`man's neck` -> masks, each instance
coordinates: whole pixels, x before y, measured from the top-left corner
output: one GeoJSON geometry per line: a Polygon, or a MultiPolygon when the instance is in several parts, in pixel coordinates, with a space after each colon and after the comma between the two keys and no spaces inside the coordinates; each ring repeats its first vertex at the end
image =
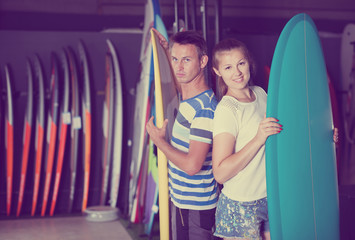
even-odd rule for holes
{"type": "Polygon", "coordinates": [[[197,77],[197,78],[190,82],[185,84],[181,84],[181,88],[182,100],[185,100],[194,97],[203,92],[209,89],[209,88],[205,80],[204,74],[202,74],[197,77]]]}

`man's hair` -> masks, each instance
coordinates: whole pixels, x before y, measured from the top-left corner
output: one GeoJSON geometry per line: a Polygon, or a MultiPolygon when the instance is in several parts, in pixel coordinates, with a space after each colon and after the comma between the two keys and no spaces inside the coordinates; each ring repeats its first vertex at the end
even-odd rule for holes
{"type": "Polygon", "coordinates": [[[198,52],[199,60],[202,56],[207,55],[207,45],[205,40],[200,33],[199,33],[195,31],[182,31],[184,32],[179,32],[172,36],[170,40],[170,50],[174,43],[176,43],[181,45],[185,45],[190,44],[195,46],[198,52]]]}

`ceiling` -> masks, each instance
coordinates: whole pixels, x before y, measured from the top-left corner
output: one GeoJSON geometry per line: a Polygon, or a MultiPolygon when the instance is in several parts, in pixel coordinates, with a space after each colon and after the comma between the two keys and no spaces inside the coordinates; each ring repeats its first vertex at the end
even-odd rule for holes
{"type": "MultiPolygon", "coordinates": [[[[6,29],[65,30],[98,30],[101,28],[137,28],[141,27],[144,17],[144,7],[146,0],[0,0],[0,29],[6,29]]],[[[350,22],[355,22],[355,0],[255,0],[251,1],[229,0],[206,0],[208,18],[212,26],[214,22],[216,6],[216,2],[220,2],[223,28],[234,29],[241,31],[261,31],[265,28],[265,31],[274,31],[271,29],[282,27],[286,21],[296,14],[302,12],[308,13],[321,27],[324,31],[341,32],[344,25],[350,22]]],[[[161,10],[161,14],[167,26],[171,24],[174,20],[174,0],[160,0],[161,10]]],[[[184,18],[184,1],[188,2],[188,10],[191,14],[192,8],[192,0],[177,0],[179,8],[179,14],[180,18],[184,18]]],[[[200,8],[203,0],[195,0],[197,19],[201,15],[200,8]]]]}

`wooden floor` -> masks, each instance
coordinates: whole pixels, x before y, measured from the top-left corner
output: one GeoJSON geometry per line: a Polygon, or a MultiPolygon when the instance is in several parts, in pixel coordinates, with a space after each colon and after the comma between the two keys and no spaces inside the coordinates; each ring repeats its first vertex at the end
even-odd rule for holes
{"type": "Polygon", "coordinates": [[[23,239],[30,240],[100,240],[110,239],[131,240],[132,238],[119,220],[108,222],[89,222],[82,216],[71,216],[69,217],[37,218],[16,219],[0,220],[0,239],[5,240],[19,240],[23,239]]]}

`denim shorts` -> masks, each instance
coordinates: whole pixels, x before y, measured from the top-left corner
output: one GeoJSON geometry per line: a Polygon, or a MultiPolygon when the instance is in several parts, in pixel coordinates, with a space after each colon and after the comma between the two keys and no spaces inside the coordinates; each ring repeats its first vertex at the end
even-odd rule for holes
{"type": "Polygon", "coordinates": [[[218,201],[216,213],[216,229],[214,235],[219,237],[226,238],[237,238],[262,239],[261,237],[264,232],[269,232],[269,225],[267,205],[267,198],[262,199],[249,202],[241,202],[230,199],[221,193],[218,201]]]}

